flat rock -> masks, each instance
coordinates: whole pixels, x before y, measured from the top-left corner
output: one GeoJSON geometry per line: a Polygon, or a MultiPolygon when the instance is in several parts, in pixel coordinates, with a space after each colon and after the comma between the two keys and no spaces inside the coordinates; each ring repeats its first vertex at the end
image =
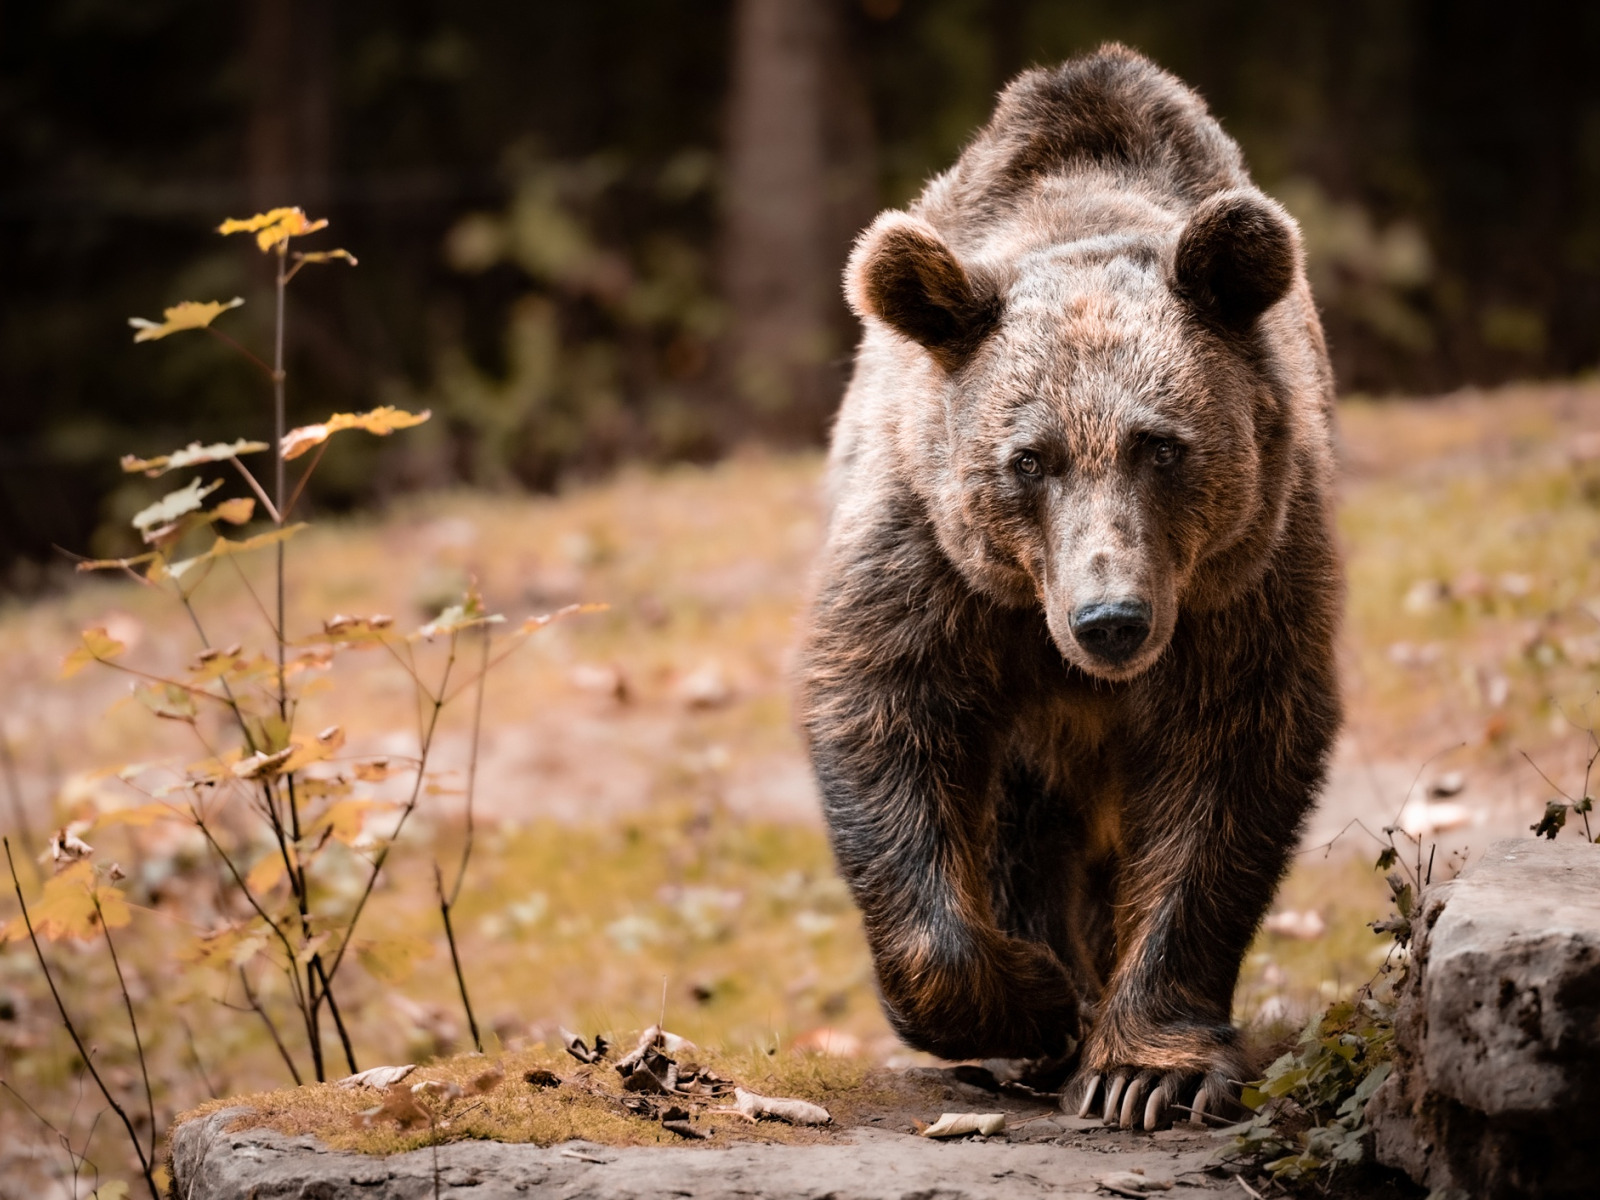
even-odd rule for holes
{"type": "Polygon", "coordinates": [[[1064,1117],[1017,1142],[1001,1138],[944,1142],[868,1128],[846,1130],[837,1142],[800,1146],[742,1143],[721,1149],[703,1146],[614,1148],[576,1141],[552,1147],[465,1141],[386,1157],[331,1151],[310,1137],[291,1138],[266,1130],[227,1131],[250,1111],[236,1107],[182,1124],[171,1135],[175,1194],[194,1200],[362,1197],[366,1200],[422,1200],[435,1196],[477,1200],[512,1200],[531,1195],[571,1198],[691,1197],[787,1200],[999,1200],[1009,1197],[1107,1195],[1097,1181],[1120,1172],[1175,1186],[1151,1194],[1191,1197],[1244,1195],[1236,1185],[1203,1173],[1218,1142],[1208,1133],[1177,1131],[1153,1137],[1096,1128],[1064,1117]]]}
{"type": "Polygon", "coordinates": [[[1481,861],[1458,879],[1426,890],[1420,899],[1414,929],[1412,966],[1402,990],[1396,1022],[1396,1069],[1368,1107],[1377,1158],[1432,1189],[1455,1189],[1476,1197],[1593,1196],[1599,1155],[1590,1139],[1572,1136],[1573,1123],[1600,1104],[1600,847],[1573,839],[1553,842],[1524,839],[1495,842],[1481,861]]]}

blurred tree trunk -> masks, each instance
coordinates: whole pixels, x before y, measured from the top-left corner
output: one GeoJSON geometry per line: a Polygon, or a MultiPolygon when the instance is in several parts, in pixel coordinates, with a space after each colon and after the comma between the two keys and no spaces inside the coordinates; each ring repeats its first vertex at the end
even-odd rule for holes
{"type": "Polygon", "coordinates": [[[739,406],[736,433],[757,432],[793,444],[823,439],[838,401],[854,325],[841,297],[840,272],[855,232],[871,217],[875,207],[875,157],[871,115],[855,52],[854,17],[845,0],[737,0],[734,15],[734,57],[727,129],[727,171],[722,256],[723,282],[732,313],[726,360],[727,380],[739,406]]]}
{"type": "Polygon", "coordinates": [[[248,198],[257,211],[281,205],[298,205],[307,209],[324,209],[329,199],[329,164],[331,159],[332,57],[331,16],[328,5],[311,0],[252,0],[247,16],[246,61],[250,91],[249,117],[245,138],[245,169],[248,198]]]}

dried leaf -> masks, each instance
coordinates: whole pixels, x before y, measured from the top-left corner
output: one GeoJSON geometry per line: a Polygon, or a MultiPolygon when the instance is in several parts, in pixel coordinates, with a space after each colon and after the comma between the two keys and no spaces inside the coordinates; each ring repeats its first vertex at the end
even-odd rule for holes
{"type": "Polygon", "coordinates": [[[258,898],[270,891],[288,875],[282,855],[275,852],[268,852],[247,873],[245,881],[247,889],[258,898]]]}
{"type": "Polygon", "coordinates": [[[281,207],[244,219],[228,219],[218,227],[217,232],[224,235],[242,232],[255,233],[259,249],[264,252],[294,237],[306,235],[327,227],[327,219],[309,220],[299,207],[281,207]]]}
{"type": "Polygon", "coordinates": [[[232,443],[218,443],[203,445],[197,441],[178,451],[148,459],[141,459],[131,455],[122,456],[121,467],[126,472],[144,471],[148,477],[156,477],[166,472],[204,463],[223,461],[245,454],[260,452],[269,448],[267,443],[240,439],[232,443]]]}
{"type": "Polygon", "coordinates": [[[82,632],[82,645],[67,655],[63,662],[59,678],[64,679],[71,678],[91,662],[111,660],[127,649],[123,643],[109,636],[104,627],[95,627],[82,632]]]}
{"type": "Polygon", "coordinates": [[[91,1193],[88,1200],[127,1200],[129,1193],[129,1184],[122,1180],[112,1180],[102,1184],[91,1193]]]}
{"type": "Polygon", "coordinates": [[[273,753],[258,751],[237,761],[231,768],[233,776],[243,780],[254,780],[271,777],[282,773],[282,769],[294,752],[294,747],[287,747],[273,753]]]}
{"type": "Polygon", "coordinates": [[[363,1111],[356,1116],[355,1123],[360,1127],[370,1128],[375,1122],[382,1120],[394,1120],[403,1130],[431,1124],[432,1116],[418,1101],[412,1091],[402,1084],[391,1086],[383,1104],[363,1111]]]}
{"type": "Polygon", "coordinates": [[[921,1132],[921,1136],[932,1138],[956,1137],[974,1133],[984,1136],[992,1136],[1003,1132],[1006,1127],[1006,1116],[1002,1113],[979,1114],[975,1113],[944,1113],[937,1121],[921,1132]]]}
{"type": "Polygon", "coordinates": [[[381,1090],[386,1089],[400,1082],[416,1069],[415,1063],[398,1066],[383,1066],[371,1068],[348,1076],[337,1081],[339,1086],[349,1089],[365,1087],[381,1090]]]}
{"type": "Polygon", "coordinates": [[[205,302],[185,301],[164,309],[162,323],[138,317],[129,318],[129,325],[138,331],[134,336],[135,343],[161,339],[175,332],[208,327],[221,313],[240,306],[245,302],[242,297],[236,297],[227,302],[205,302]]]}
{"type": "Polygon", "coordinates": [[[462,1094],[469,1096],[486,1094],[496,1089],[504,1081],[504,1069],[496,1065],[474,1077],[462,1090],[462,1094]]]}
{"type": "Polygon", "coordinates": [[[135,529],[139,530],[147,542],[154,540],[152,530],[169,525],[179,517],[199,509],[205,497],[222,486],[222,481],[218,480],[207,486],[197,477],[185,487],[169,493],[159,501],[143,509],[133,517],[131,523],[135,529]]]}
{"type": "Polygon", "coordinates": [[[582,1063],[591,1064],[603,1061],[610,1049],[610,1043],[602,1036],[596,1034],[592,1050],[580,1036],[564,1028],[558,1027],[558,1034],[562,1038],[566,1052],[582,1063]]]}
{"type": "Polygon", "coordinates": [[[534,1087],[542,1089],[561,1086],[562,1080],[553,1072],[544,1068],[534,1068],[524,1073],[524,1082],[534,1087]]]}
{"type": "Polygon", "coordinates": [[[363,762],[354,763],[352,769],[357,779],[366,782],[380,782],[388,778],[395,770],[387,758],[378,758],[363,762]]]}
{"type": "Polygon", "coordinates": [[[385,802],[363,799],[348,798],[334,801],[305,828],[307,839],[317,838],[326,830],[329,837],[346,845],[352,845],[360,838],[363,831],[365,817],[370,812],[391,810],[393,805],[385,802]]]}
{"type": "Polygon", "coordinates": [[[424,1080],[412,1085],[411,1090],[414,1096],[435,1098],[442,1101],[448,1101],[460,1098],[464,1094],[462,1087],[453,1081],[445,1080],[424,1080]]]}
{"type": "MultiPolygon", "coordinates": [[[[832,1117],[825,1108],[805,1100],[767,1097],[735,1087],[734,1093],[736,1110],[752,1119],[773,1118],[799,1125],[825,1125],[831,1123],[832,1117]]],[[[1004,1127],[1004,1116],[996,1115],[1000,1123],[995,1132],[1004,1127]]],[[[954,1136],[933,1133],[931,1129],[926,1136],[954,1136]]]]}
{"type": "Polygon", "coordinates": [[[1098,1177],[1096,1181],[1100,1188],[1118,1195],[1129,1197],[1137,1197],[1147,1195],[1153,1192],[1171,1190],[1176,1182],[1170,1178],[1155,1178],[1146,1176],[1141,1170],[1115,1172],[1098,1177]]]}
{"type": "Polygon", "coordinates": [[[297,428],[284,435],[280,448],[281,455],[286,460],[297,458],[338,432],[350,429],[361,429],[379,436],[386,436],[397,430],[419,425],[431,417],[431,409],[415,414],[389,406],[382,406],[362,414],[336,413],[323,423],[297,428]]]}
{"type": "Polygon", "coordinates": [[[93,847],[82,840],[68,828],[60,828],[52,836],[49,843],[49,852],[51,860],[57,871],[78,861],[92,857],[93,847]]]}
{"type": "MultiPolygon", "coordinates": [[[[45,883],[40,899],[28,907],[35,934],[50,941],[66,937],[87,940],[98,932],[101,919],[112,929],[128,925],[130,913],[124,896],[117,888],[98,884],[92,865],[87,861],[80,860],[65,868],[45,883]]],[[[25,925],[20,915],[6,927],[5,940],[25,933],[25,925]]]]}
{"type": "Polygon", "coordinates": [[[241,497],[228,500],[220,504],[207,515],[212,519],[236,525],[244,524],[250,520],[254,512],[255,500],[249,497],[241,497]]]}

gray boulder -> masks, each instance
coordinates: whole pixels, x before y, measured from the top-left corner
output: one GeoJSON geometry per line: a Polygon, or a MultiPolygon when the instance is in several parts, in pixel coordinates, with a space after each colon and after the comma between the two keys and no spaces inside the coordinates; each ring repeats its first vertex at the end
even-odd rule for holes
{"type": "Polygon", "coordinates": [[[1377,1159],[1434,1190],[1477,1198],[1600,1196],[1600,1144],[1591,1122],[1600,1100],[1600,847],[1574,840],[1502,840],[1460,878],[1424,891],[1413,923],[1412,966],[1402,987],[1396,1022],[1395,1071],[1374,1096],[1367,1109],[1377,1159]]]}

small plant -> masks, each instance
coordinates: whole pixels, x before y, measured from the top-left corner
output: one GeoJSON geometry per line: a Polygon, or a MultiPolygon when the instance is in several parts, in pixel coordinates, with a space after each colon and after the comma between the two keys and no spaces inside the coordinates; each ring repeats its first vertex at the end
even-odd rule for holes
{"type": "MultiPolygon", "coordinates": [[[[27,937],[82,1066],[123,1127],[153,1200],[165,1182],[157,1158],[157,1106],[133,999],[112,936],[139,912],[119,885],[126,876],[117,864],[98,865],[84,836],[94,828],[178,825],[198,832],[214,870],[210,905],[218,919],[190,936],[168,937],[164,975],[210,979],[218,1003],[263,1025],[290,1078],[326,1080],[339,1060],[350,1074],[359,1071],[355,1041],[340,998],[343,973],[354,960],[385,982],[399,982],[412,962],[433,952],[431,941],[413,936],[363,937],[359,926],[393,847],[424,797],[446,789],[435,762],[441,713],[465,693],[475,698],[466,791],[467,837],[450,886],[435,863],[439,909],[474,1043],[482,1048],[450,919],[470,861],[478,737],[486,675],[533,632],[586,606],[575,606],[504,629],[505,618],[487,611],[475,586],[419,628],[403,633],[389,615],[335,615],[309,625],[287,609],[286,546],[307,527],[292,517],[333,435],[354,429],[385,437],[429,418],[387,406],[290,430],[286,422],[284,346],[287,288],[307,265],[357,262],[345,249],[297,251],[291,245],[327,226],[293,207],[222,223],[220,234],[249,233],[274,260],[276,309],[270,365],[213,327],[214,321],[244,301],[174,304],[159,322],[134,318],[135,342],[153,342],[182,331],[206,330],[246,356],[271,383],[273,440],[192,445],[156,458],[123,457],[122,468],[151,477],[216,465],[233,469],[250,494],[211,501],[225,481],[200,474],[136,514],[131,522],[147,549],[130,557],[80,562],[80,570],[114,570],[167,595],[186,613],[195,637],[194,657],[180,670],[141,664],[104,627],[87,629],[62,666],[65,678],[93,665],[128,676],[136,697],[155,718],[188,727],[202,755],[194,761],[133,764],[115,774],[139,799],[57,832],[47,855],[55,872],[28,896],[8,839],[4,847],[21,915],[0,932],[0,941],[27,937]],[[335,660],[365,650],[397,663],[415,687],[416,752],[407,758],[354,752],[341,722],[303,729],[306,697],[330,686],[335,660]],[[46,958],[43,942],[103,940],[115,972],[142,1081],[143,1113],[131,1114],[103,1073],[59,985],[67,968],[46,958]],[[214,635],[198,601],[209,578],[231,571],[249,596],[266,634],[260,648],[214,635]],[[271,555],[268,588],[259,589],[243,566],[251,555],[271,555]],[[270,452],[270,472],[254,472],[244,460],[270,452]],[[307,463],[291,481],[291,464],[309,455],[307,463]]],[[[143,909],[141,920],[171,915],[143,909]]]]}
{"type": "Polygon", "coordinates": [[[1275,1180],[1298,1181],[1359,1163],[1364,1159],[1365,1104],[1390,1072],[1389,1049],[1393,1034],[1393,1003],[1368,990],[1355,1000],[1340,1003],[1313,1017],[1301,1034],[1297,1046],[1274,1061],[1261,1079],[1243,1089],[1241,1100],[1257,1115],[1232,1129],[1236,1139],[1224,1154],[1229,1158],[1256,1160],[1275,1180]]]}

